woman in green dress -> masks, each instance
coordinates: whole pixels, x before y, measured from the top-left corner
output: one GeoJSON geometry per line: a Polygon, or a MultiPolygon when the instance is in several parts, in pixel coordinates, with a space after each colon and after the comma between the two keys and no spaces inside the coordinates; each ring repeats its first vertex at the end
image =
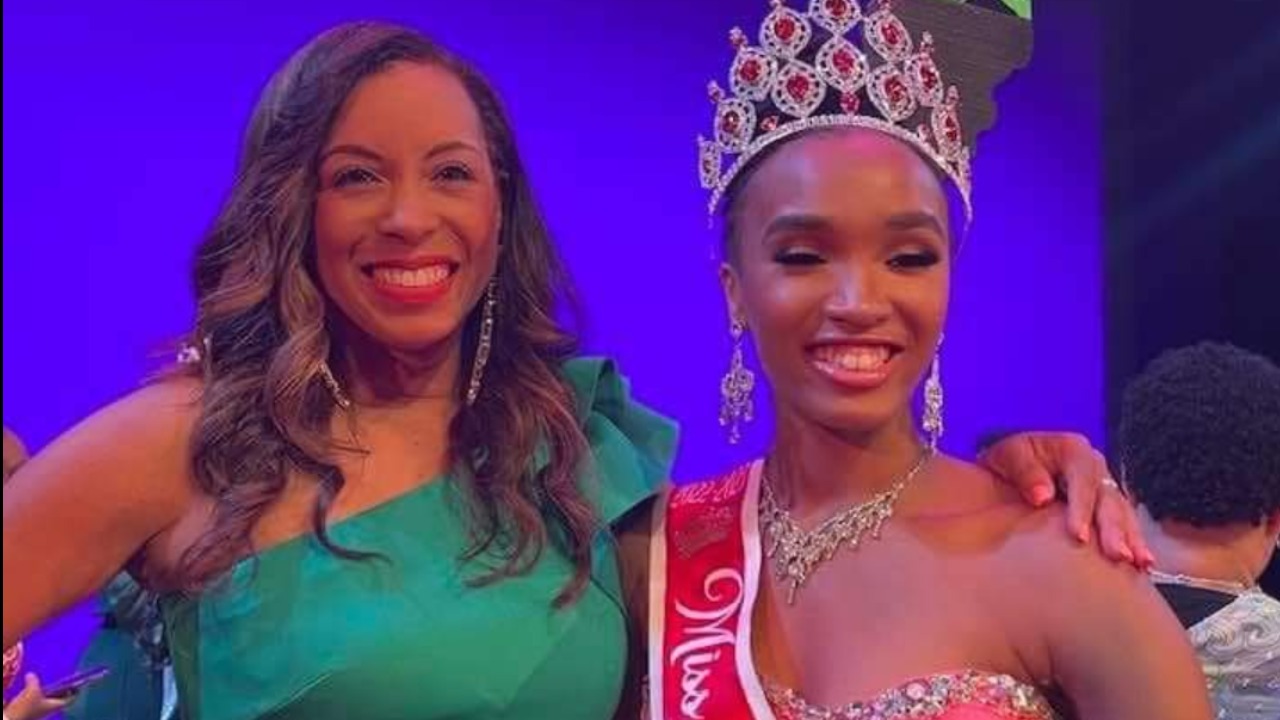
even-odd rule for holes
{"type": "MultiPolygon", "coordinates": [[[[123,569],[159,598],[183,716],[199,720],[243,718],[608,718],[623,691],[629,632],[616,541],[668,476],[675,445],[674,425],[631,400],[626,383],[608,360],[576,358],[573,339],[554,319],[564,278],[494,91],[469,67],[415,32],[378,24],[352,24],[327,32],[300,51],[272,81],[255,111],[229,201],[198,250],[194,275],[198,317],[185,360],[174,371],[92,416],[37,455],[5,495],[3,540],[4,646],[103,587],[123,569]]],[[[1010,470],[1031,488],[1055,462],[1089,465],[1095,457],[1087,445],[1018,467],[1035,442],[1025,437],[1008,441],[1010,470]]],[[[1088,472],[1074,475],[1078,512],[1092,515],[1099,477],[1088,472]]]]}

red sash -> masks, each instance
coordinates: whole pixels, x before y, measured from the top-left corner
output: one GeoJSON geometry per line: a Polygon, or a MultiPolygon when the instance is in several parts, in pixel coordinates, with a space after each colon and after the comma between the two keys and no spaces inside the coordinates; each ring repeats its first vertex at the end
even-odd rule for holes
{"type": "Polygon", "coordinates": [[[759,585],[761,545],[758,530],[759,463],[751,463],[719,478],[674,489],[656,514],[650,562],[649,673],[648,720],[774,720],[751,662],[751,612],[759,585]]]}

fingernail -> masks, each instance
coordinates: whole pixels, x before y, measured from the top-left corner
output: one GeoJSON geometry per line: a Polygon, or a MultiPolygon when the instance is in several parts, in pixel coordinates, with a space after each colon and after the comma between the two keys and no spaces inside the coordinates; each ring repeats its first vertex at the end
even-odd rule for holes
{"type": "Polygon", "coordinates": [[[1149,568],[1154,566],[1156,562],[1156,559],[1154,555],[1148,551],[1144,553],[1142,559],[1145,565],[1149,568]]]}
{"type": "Polygon", "coordinates": [[[1090,533],[1087,528],[1077,532],[1077,537],[1081,543],[1088,543],[1090,540],[1090,533]]]}
{"type": "Polygon", "coordinates": [[[1052,500],[1054,493],[1052,489],[1045,485],[1037,485],[1032,492],[1032,497],[1033,503],[1037,506],[1043,506],[1052,500]]]}

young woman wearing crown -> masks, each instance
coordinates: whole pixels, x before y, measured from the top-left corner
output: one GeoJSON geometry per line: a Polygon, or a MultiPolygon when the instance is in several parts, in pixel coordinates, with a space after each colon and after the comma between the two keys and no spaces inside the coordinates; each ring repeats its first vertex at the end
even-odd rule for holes
{"type": "MultiPolygon", "coordinates": [[[[933,0],[907,0],[864,7],[854,0],[813,0],[804,13],[775,0],[755,48],[736,30],[730,94],[714,86],[715,138],[701,141],[701,175],[725,224],[725,259],[721,274],[735,339],[750,331],[771,385],[777,420],[770,455],[715,479],[671,491],[657,512],[649,565],[648,716],[655,719],[693,718],[1031,720],[1063,715],[1087,718],[1208,718],[1204,681],[1179,626],[1142,575],[1071,543],[1058,529],[1059,508],[1029,509],[986,471],[938,452],[943,400],[936,359],[948,306],[951,264],[969,211],[969,158],[975,131],[991,121],[990,87],[1030,54],[1030,14],[933,0]],[[925,412],[918,432],[910,400],[924,379],[925,412]]],[[[737,351],[725,382],[726,418],[735,422],[748,414],[754,380],[737,351]]]]}

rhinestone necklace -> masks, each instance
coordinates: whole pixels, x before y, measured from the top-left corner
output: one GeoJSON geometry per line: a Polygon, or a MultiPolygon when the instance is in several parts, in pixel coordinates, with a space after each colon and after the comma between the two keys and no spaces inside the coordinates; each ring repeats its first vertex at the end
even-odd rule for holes
{"type": "Polygon", "coordinates": [[[774,560],[774,570],[778,580],[788,585],[787,603],[793,605],[796,593],[818,566],[831,559],[843,545],[855,551],[869,532],[872,539],[878,539],[883,525],[893,514],[896,502],[903,489],[923,468],[933,456],[933,449],[926,448],[913,466],[886,491],[866,501],[839,511],[810,531],[803,531],[787,511],[779,506],[767,476],[763,481],[760,516],[766,539],[766,557],[774,560]]]}

